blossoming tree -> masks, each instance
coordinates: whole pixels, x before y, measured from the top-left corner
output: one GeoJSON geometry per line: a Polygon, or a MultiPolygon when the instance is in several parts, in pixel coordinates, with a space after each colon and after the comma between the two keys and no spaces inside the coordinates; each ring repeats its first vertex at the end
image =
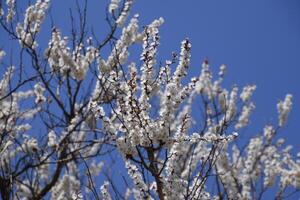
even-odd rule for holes
{"type": "Polygon", "coordinates": [[[251,84],[241,89],[235,86],[227,90],[221,86],[226,69],[225,65],[220,66],[219,74],[214,78],[207,59],[203,61],[202,68],[197,77],[189,77],[191,41],[185,38],[181,43],[181,50],[162,64],[158,64],[156,57],[160,41],[159,28],[164,22],[163,18],[157,19],[140,29],[138,15],[129,15],[134,0],[112,0],[107,9],[107,20],[110,30],[102,41],[87,27],[87,0],[83,3],[76,2],[78,19],[71,14],[72,26],[70,35],[63,35],[61,31],[63,27],[57,27],[51,22],[51,28],[43,26],[43,22],[50,17],[50,0],[39,0],[30,3],[23,14],[16,0],[0,1],[0,15],[1,31],[15,43],[13,53],[6,49],[0,49],[0,61],[2,77],[0,83],[0,195],[2,200],[13,199],[157,199],[163,200],[180,199],[263,199],[270,189],[275,199],[283,199],[293,195],[300,189],[300,160],[290,153],[290,146],[284,147],[284,140],[276,137],[278,130],[285,124],[292,105],[292,95],[288,94],[284,99],[277,104],[278,116],[278,124],[266,125],[259,136],[254,137],[244,146],[237,145],[239,130],[248,125],[249,117],[255,106],[251,99],[256,86],[251,84]],[[114,179],[105,172],[104,168],[108,169],[108,158],[112,155],[119,159],[117,163],[122,178],[114,179]],[[141,46],[140,60],[136,61],[129,57],[130,46],[141,46]],[[39,38],[43,28],[52,32],[47,46],[43,45],[39,38]],[[195,107],[200,108],[200,112],[195,112],[195,107]]]}

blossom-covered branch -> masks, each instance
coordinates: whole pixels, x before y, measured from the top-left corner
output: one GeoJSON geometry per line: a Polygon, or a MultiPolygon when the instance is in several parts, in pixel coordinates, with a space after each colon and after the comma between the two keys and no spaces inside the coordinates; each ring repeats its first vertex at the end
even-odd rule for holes
{"type": "Polygon", "coordinates": [[[77,16],[70,10],[71,32],[67,32],[65,27],[58,27],[52,17],[50,0],[37,0],[28,4],[22,13],[20,7],[25,6],[18,1],[8,0],[0,5],[0,17],[1,31],[15,44],[10,47],[0,45],[0,63],[3,74],[0,80],[0,195],[2,200],[15,199],[150,199],[170,200],[223,199],[262,199],[267,191],[275,188],[274,198],[280,199],[298,192],[300,184],[299,158],[294,156],[290,146],[285,146],[279,135],[287,120],[292,107],[292,95],[288,94],[285,98],[277,104],[278,116],[278,124],[267,124],[260,133],[253,137],[243,146],[238,143],[242,130],[255,122],[250,116],[256,107],[251,98],[256,89],[256,85],[247,85],[242,88],[235,85],[228,89],[224,88],[222,83],[226,75],[226,65],[220,65],[218,74],[214,75],[208,59],[203,60],[198,74],[194,77],[189,76],[189,68],[198,68],[192,62],[192,41],[188,38],[182,39],[178,53],[174,53],[164,63],[159,56],[159,46],[161,42],[159,31],[164,22],[163,18],[156,19],[147,25],[141,24],[139,19],[144,16],[132,13],[133,0],[113,0],[107,5],[106,18],[109,28],[105,38],[99,39],[88,19],[88,1],[76,2],[77,16]],[[137,60],[130,53],[141,56],[137,60]],[[14,49],[14,54],[10,55],[10,49],[14,49]]]}

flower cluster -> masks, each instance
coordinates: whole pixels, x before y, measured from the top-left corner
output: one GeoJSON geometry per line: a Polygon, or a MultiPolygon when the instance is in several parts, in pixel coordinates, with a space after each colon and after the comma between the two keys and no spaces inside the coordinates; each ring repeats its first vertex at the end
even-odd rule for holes
{"type": "MultiPolygon", "coordinates": [[[[11,91],[11,88],[15,86],[12,84],[13,76],[16,67],[10,66],[7,70],[3,77],[0,81],[0,131],[1,140],[0,145],[0,168],[6,172],[3,175],[5,178],[10,176],[8,172],[12,169],[12,163],[20,158],[35,154],[40,151],[39,142],[36,138],[27,134],[31,127],[28,121],[29,120],[33,119],[40,110],[40,108],[36,107],[29,109],[25,109],[20,107],[21,103],[33,97],[34,97],[34,90],[20,91],[11,91]]],[[[31,197],[31,193],[29,189],[26,185],[25,179],[22,184],[17,185],[17,193],[24,197],[31,197]]]]}
{"type": "Polygon", "coordinates": [[[250,85],[245,87],[244,86],[242,93],[240,94],[240,98],[241,98],[243,102],[247,102],[251,97],[256,88],[256,85],[250,85]]]}
{"type": "Polygon", "coordinates": [[[54,131],[52,129],[48,134],[48,146],[53,148],[54,147],[58,146],[57,145],[57,140],[56,142],[57,138],[56,140],[57,137],[54,131]]]}
{"type": "Polygon", "coordinates": [[[103,200],[111,200],[112,199],[108,190],[109,184],[108,182],[103,182],[105,183],[101,186],[100,190],[101,188],[101,192],[103,200]]]}
{"type": "Polygon", "coordinates": [[[37,0],[37,2],[33,5],[29,6],[26,11],[24,20],[23,24],[19,23],[16,28],[16,32],[21,44],[27,47],[34,48],[38,47],[37,46],[35,39],[36,34],[40,31],[41,25],[45,18],[46,12],[49,6],[50,0],[44,0],[46,1],[41,0],[37,0]]]}
{"type": "Polygon", "coordinates": [[[141,36],[138,33],[138,15],[135,15],[131,20],[127,27],[123,27],[122,34],[113,49],[106,62],[102,59],[99,59],[99,67],[101,72],[106,73],[110,72],[113,69],[119,66],[120,65],[124,64],[127,59],[129,55],[128,48],[136,42],[139,41],[141,36]]]}
{"type": "Polygon", "coordinates": [[[284,101],[280,101],[277,105],[277,107],[279,115],[279,125],[280,127],[284,125],[287,119],[287,118],[292,106],[292,96],[291,94],[287,94],[284,101]]]}
{"type": "Polygon", "coordinates": [[[77,194],[80,189],[80,181],[77,179],[75,174],[65,174],[60,182],[52,189],[52,193],[51,198],[54,199],[60,200],[67,199],[73,196],[73,194],[77,194]]]}
{"type": "Polygon", "coordinates": [[[112,13],[116,10],[117,10],[119,6],[120,0],[111,0],[111,2],[108,9],[110,13],[112,13]]]}
{"type": "Polygon", "coordinates": [[[15,14],[15,9],[14,11],[15,7],[15,0],[7,0],[6,2],[8,9],[6,19],[7,22],[11,22],[12,21],[15,14]]]}
{"type": "Polygon", "coordinates": [[[248,125],[250,115],[252,111],[255,107],[256,106],[252,103],[251,103],[248,105],[243,106],[241,115],[239,117],[238,122],[235,126],[236,129],[238,129],[243,127],[247,125],[248,125]]]}
{"type": "Polygon", "coordinates": [[[121,12],[120,15],[116,21],[116,24],[120,27],[122,27],[124,24],[126,20],[127,19],[131,8],[134,0],[126,0],[124,6],[124,7],[121,12]]]}
{"type": "Polygon", "coordinates": [[[72,53],[67,46],[68,38],[66,37],[62,38],[59,30],[55,28],[52,32],[52,38],[49,43],[49,47],[46,49],[45,54],[51,67],[53,71],[61,74],[62,75],[66,75],[70,72],[72,77],[77,80],[80,81],[84,79],[88,70],[89,65],[98,57],[98,50],[94,47],[92,45],[90,41],[93,39],[89,38],[88,41],[89,45],[86,49],[85,54],[81,54],[84,48],[83,44],[78,45],[72,53]]]}
{"type": "Polygon", "coordinates": [[[131,164],[128,160],[126,163],[126,167],[128,171],[129,176],[131,177],[135,185],[138,189],[139,190],[139,194],[138,196],[142,199],[151,199],[149,195],[146,193],[147,189],[147,185],[144,182],[142,176],[137,167],[133,164],[131,164]]]}
{"type": "Polygon", "coordinates": [[[36,103],[38,104],[39,103],[45,102],[46,100],[46,99],[43,94],[45,92],[45,88],[43,87],[42,86],[40,83],[37,83],[34,87],[34,92],[36,97],[35,102],[36,103]]]}
{"type": "Polygon", "coordinates": [[[291,186],[297,188],[299,187],[300,180],[299,179],[299,166],[298,168],[299,159],[293,161],[291,154],[289,153],[290,147],[288,146],[282,150],[283,140],[279,139],[273,143],[274,137],[277,131],[271,126],[265,126],[263,136],[252,138],[246,148],[244,153],[238,150],[237,146],[233,146],[233,152],[231,161],[226,155],[226,148],[222,153],[223,156],[217,162],[217,170],[220,174],[220,178],[227,192],[228,198],[233,199],[253,199],[257,198],[253,192],[253,185],[261,184],[261,188],[256,188],[262,192],[275,185],[277,177],[280,177],[278,191],[277,195],[281,195],[287,187],[291,186]],[[263,177],[263,181],[261,181],[260,177],[263,177]]]}
{"type": "MultiPolygon", "coordinates": [[[[248,127],[255,104],[251,101],[256,85],[248,85],[243,88],[233,85],[229,90],[222,87],[227,66],[221,65],[216,77],[207,58],[202,62],[200,72],[196,77],[188,78],[188,71],[191,67],[191,41],[187,38],[182,41],[178,54],[173,53],[171,58],[165,62],[157,62],[160,41],[159,30],[164,21],[162,17],[139,29],[139,15],[134,15],[127,25],[125,24],[134,0],[110,0],[107,19],[111,26],[111,32],[103,43],[88,36],[89,32],[82,23],[82,37],[79,41],[74,34],[71,46],[68,36],[64,37],[58,28],[52,28],[51,38],[45,50],[37,46],[37,36],[49,6],[49,0],[38,0],[26,10],[24,22],[14,26],[15,0],[7,0],[8,13],[6,19],[12,30],[9,34],[15,34],[25,50],[20,55],[27,53],[31,56],[34,72],[28,76],[21,63],[18,68],[9,65],[0,82],[0,198],[7,194],[23,199],[84,199],[84,195],[98,199],[110,200],[115,198],[128,199],[159,199],[163,200],[190,199],[216,200],[221,199],[235,199],[239,200],[262,199],[265,191],[272,187],[277,189],[276,199],[282,199],[290,188],[300,189],[300,154],[296,159],[291,152],[291,146],[284,147],[284,139],[277,138],[278,132],[285,123],[292,106],[292,95],[288,94],[277,106],[279,117],[279,126],[267,124],[258,136],[252,137],[242,151],[235,141],[242,135],[241,128],[248,127]],[[127,188],[125,194],[109,175],[114,166],[105,167],[111,157],[114,163],[117,158],[123,159],[119,166],[124,165],[127,174],[123,178],[127,188]],[[135,63],[128,52],[136,46],[141,46],[140,60],[135,63]],[[111,51],[107,54],[102,52],[106,44],[111,45],[111,51]]],[[[78,8],[80,19],[85,19],[85,13],[78,8]]],[[[6,53],[0,49],[0,62],[6,53]]]]}
{"type": "Polygon", "coordinates": [[[10,66],[4,75],[2,80],[0,82],[0,105],[2,109],[0,111],[0,132],[10,132],[10,134],[14,135],[18,132],[29,130],[31,126],[26,123],[17,123],[17,119],[31,119],[40,109],[36,108],[25,110],[21,110],[19,107],[20,102],[29,98],[33,96],[33,91],[30,90],[25,92],[21,91],[17,92],[13,92],[11,95],[7,95],[11,85],[11,81],[13,74],[14,70],[14,66],[10,66]]]}
{"type": "MultiPolygon", "coordinates": [[[[232,161],[227,153],[232,141],[238,138],[238,133],[234,132],[228,135],[228,127],[232,126],[237,130],[248,125],[251,112],[255,109],[255,104],[250,100],[256,86],[245,86],[240,94],[239,89],[236,85],[229,91],[223,88],[221,84],[225,75],[225,65],[221,65],[218,79],[214,80],[207,59],[203,62],[201,72],[199,76],[190,80],[187,84],[183,84],[183,80],[187,73],[190,63],[191,42],[187,39],[182,42],[177,67],[172,75],[171,66],[177,61],[177,55],[159,70],[156,78],[155,73],[157,48],[159,44],[158,28],[164,20],[156,20],[144,29],[142,33],[137,33],[137,18],[133,18],[129,26],[124,29],[121,37],[107,62],[100,60],[100,70],[103,74],[98,80],[90,105],[90,109],[101,122],[111,142],[115,142],[118,149],[125,159],[128,172],[134,183],[134,187],[131,191],[136,198],[150,198],[147,188],[155,192],[159,198],[172,199],[185,198],[187,194],[194,198],[209,199],[218,199],[209,192],[205,179],[205,174],[216,173],[221,181],[228,197],[234,199],[253,199],[251,183],[259,180],[259,175],[264,174],[265,178],[264,183],[265,187],[272,185],[276,176],[281,176],[280,172],[284,169],[283,164],[278,159],[283,155],[273,153],[280,151],[276,145],[271,145],[275,132],[272,127],[266,127],[264,131],[264,137],[253,138],[248,145],[245,154],[241,154],[237,147],[233,147],[233,156],[232,161]],[[141,70],[137,69],[136,64],[132,62],[128,64],[128,73],[111,71],[112,67],[117,70],[120,64],[124,64],[125,59],[120,59],[121,53],[137,40],[141,34],[143,39],[143,51],[141,55],[141,70]],[[202,129],[192,135],[190,131],[194,123],[192,106],[199,97],[203,100],[205,122],[202,129]],[[109,98],[115,102],[115,106],[111,112],[105,112],[99,104],[103,103],[103,93],[110,94],[114,91],[114,98],[109,98]],[[146,182],[142,178],[138,166],[147,170],[155,177],[155,182],[146,182]],[[125,34],[134,23],[136,28],[131,34],[125,34]],[[152,107],[155,100],[159,102],[154,112],[152,107]],[[159,152],[167,149],[166,157],[161,156],[159,152]],[[275,170],[270,169],[275,163],[279,167],[275,170]],[[124,35],[130,42],[124,43],[124,35]],[[238,106],[240,97],[242,106],[238,106]],[[126,76],[125,81],[120,77],[126,76]],[[210,165],[216,166],[213,170],[210,165]],[[108,79],[109,85],[105,84],[108,79]],[[240,181],[235,180],[241,177],[240,181]]],[[[288,96],[285,101],[280,103],[280,113],[284,118],[291,105],[288,96]]]]}
{"type": "Polygon", "coordinates": [[[1,50],[0,51],[0,63],[1,61],[6,54],[5,51],[1,50]]]}

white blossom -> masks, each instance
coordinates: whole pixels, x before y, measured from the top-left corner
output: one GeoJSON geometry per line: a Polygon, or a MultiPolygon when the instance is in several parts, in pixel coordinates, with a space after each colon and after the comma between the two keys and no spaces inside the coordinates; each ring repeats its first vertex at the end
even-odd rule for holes
{"type": "Polygon", "coordinates": [[[43,85],[39,84],[41,83],[37,83],[34,87],[34,92],[36,97],[35,102],[36,103],[38,104],[39,103],[45,102],[46,100],[46,98],[45,98],[43,93],[45,92],[45,88],[41,86],[43,85]]]}
{"type": "Polygon", "coordinates": [[[120,15],[116,21],[116,24],[120,27],[122,27],[124,24],[129,14],[131,7],[133,3],[133,0],[125,0],[124,8],[122,10],[120,15]]]}
{"type": "Polygon", "coordinates": [[[15,14],[15,0],[6,0],[6,2],[8,9],[7,13],[6,20],[8,23],[12,21],[15,14]]]}
{"type": "Polygon", "coordinates": [[[37,151],[39,147],[38,146],[38,141],[36,139],[32,138],[32,139],[27,140],[24,145],[24,149],[29,152],[35,152],[37,151]]]}
{"type": "Polygon", "coordinates": [[[101,188],[101,192],[103,200],[111,200],[112,199],[108,190],[109,184],[109,182],[105,181],[107,182],[103,182],[105,183],[101,186],[100,190],[101,188]]]}
{"type": "Polygon", "coordinates": [[[1,7],[0,9],[0,16],[1,18],[4,14],[4,11],[1,7]]]}
{"type": "Polygon", "coordinates": [[[248,105],[243,106],[241,115],[240,116],[236,125],[235,126],[236,129],[239,129],[247,125],[248,124],[250,115],[252,111],[255,107],[256,106],[252,103],[251,103],[248,105]]]}
{"type": "Polygon", "coordinates": [[[226,111],[225,117],[225,121],[229,121],[233,118],[236,113],[237,108],[236,103],[237,105],[238,91],[238,87],[234,87],[230,93],[229,98],[228,105],[226,111]]]}
{"type": "Polygon", "coordinates": [[[54,131],[52,129],[50,132],[49,130],[48,137],[48,146],[54,148],[56,147],[57,143],[57,137],[54,131]]]}
{"type": "Polygon", "coordinates": [[[98,164],[93,161],[90,166],[89,168],[89,172],[90,172],[92,176],[98,176],[102,169],[104,165],[104,162],[99,162],[98,164]]]}
{"type": "Polygon", "coordinates": [[[179,59],[179,64],[174,73],[174,82],[177,84],[179,84],[180,80],[185,76],[186,76],[187,72],[188,71],[186,71],[189,66],[190,62],[190,54],[191,44],[187,38],[186,40],[182,41],[181,46],[181,50],[179,59]]]}
{"type": "Polygon", "coordinates": [[[3,58],[6,54],[5,51],[1,50],[0,51],[0,62],[1,62],[3,58]]]}
{"type": "Polygon", "coordinates": [[[265,126],[264,131],[264,137],[269,141],[272,139],[275,133],[275,131],[273,127],[269,125],[267,126],[265,126]]]}
{"type": "Polygon", "coordinates": [[[51,198],[54,199],[61,200],[68,199],[68,198],[73,196],[73,194],[77,194],[80,189],[80,183],[74,175],[69,174],[65,174],[61,180],[60,182],[59,182],[53,187],[52,192],[51,198]]]}
{"type": "MultiPolygon", "coordinates": [[[[126,199],[163,199],[167,200],[190,199],[216,200],[222,198],[242,200],[255,199],[271,187],[276,189],[276,198],[283,198],[287,189],[300,188],[300,158],[293,155],[292,146],[286,146],[284,140],[277,137],[278,131],[285,124],[292,105],[292,95],[288,95],[276,105],[279,115],[279,127],[269,123],[257,135],[241,145],[237,140],[245,135],[239,129],[250,126],[250,115],[256,107],[250,99],[257,86],[248,85],[241,89],[236,84],[229,89],[223,88],[226,66],[222,64],[216,77],[207,58],[202,62],[200,74],[195,77],[188,77],[188,70],[191,66],[191,40],[183,39],[178,55],[172,52],[172,57],[163,62],[159,62],[158,56],[160,41],[159,30],[165,19],[159,18],[139,30],[139,15],[133,15],[128,24],[126,22],[133,4],[133,0],[116,0],[111,0],[108,6],[108,17],[112,30],[103,43],[97,38],[89,37],[90,31],[85,30],[80,21],[82,37],[76,34],[75,26],[71,36],[65,35],[60,29],[53,27],[47,48],[43,51],[43,45],[37,46],[42,23],[45,19],[50,0],[38,0],[26,9],[23,23],[17,22],[15,17],[16,0],[7,0],[7,12],[6,19],[16,32],[17,39],[33,61],[34,73],[28,73],[21,63],[16,67],[8,66],[0,81],[0,180],[9,186],[11,196],[16,195],[19,199],[48,198],[61,200],[68,199],[80,200],[92,197],[109,200],[120,197],[126,199]],[[127,188],[123,188],[122,181],[114,183],[115,179],[121,179],[125,182],[127,188]],[[139,54],[139,61],[132,60],[139,54]],[[136,49],[133,55],[130,55],[132,48],[136,49]],[[117,174],[116,178],[109,174],[117,174]],[[119,187],[124,193],[118,192],[119,187]],[[141,53],[137,54],[140,46],[141,53]]],[[[0,49],[0,62],[6,53],[0,49]]]]}
{"type": "Polygon", "coordinates": [[[277,105],[277,109],[279,114],[279,125],[280,127],[284,125],[287,119],[287,118],[292,106],[292,96],[291,94],[287,94],[284,101],[280,101],[277,105]]]}
{"type": "Polygon", "coordinates": [[[243,102],[247,102],[251,97],[256,88],[256,85],[249,85],[245,87],[244,86],[242,93],[241,92],[240,97],[243,101],[243,102]]]}
{"type": "Polygon", "coordinates": [[[146,193],[147,187],[143,180],[141,175],[136,166],[132,164],[128,161],[126,163],[126,167],[128,171],[129,176],[131,177],[135,184],[135,185],[139,191],[140,195],[142,195],[144,199],[151,199],[149,195],[146,193]]]}
{"type": "Polygon", "coordinates": [[[24,21],[23,23],[18,23],[17,27],[16,28],[16,32],[22,46],[24,46],[32,48],[36,48],[37,46],[37,42],[35,41],[35,37],[36,35],[40,30],[42,23],[43,22],[45,18],[46,12],[49,6],[50,0],[37,0],[35,4],[28,7],[25,14],[24,21]]]}
{"type": "Polygon", "coordinates": [[[221,65],[220,67],[219,76],[222,77],[224,76],[226,70],[226,66],[225,65],[221,65]]]}
{"type": "Polygon", "coordinates": [[[121,0],[111,0],[111,2],[108,9],[110,13],[112,13],[117,9],[118,9],[120,1],[121,0]]]}
{"type": "Polygon", "coordinates": [[[45,52],[45,55],[48,59],[50,66],[54,72],[64,75],[70,70],[73,78],[79,81],[83,80],[87,73],[89,65],[99,56],[96,48],[92,46],[90,41],[91,37],[89,40],[89,45],[86,49],[85,54],[82,54],[83,44],[78,45],[73,52],[70,52],[69,47],[67,47],[68,39],[67,37],[62,38],[61,33],[56,27],[52,32],[52,37],[49,43],[48,47],[45,52]]]}

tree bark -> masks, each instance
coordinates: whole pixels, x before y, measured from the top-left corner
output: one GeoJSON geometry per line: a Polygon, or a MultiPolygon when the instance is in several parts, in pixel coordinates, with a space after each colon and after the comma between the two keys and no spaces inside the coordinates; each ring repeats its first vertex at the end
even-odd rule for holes
{"type": "Polygon", "coordinates": [[[0,189],[1,199],[5,200],[9,200],[10,198],[10,192],[11,188],[10,187],[11,185],[9,180],[8,179],[4,179],[0,177],[0,189]]]}

